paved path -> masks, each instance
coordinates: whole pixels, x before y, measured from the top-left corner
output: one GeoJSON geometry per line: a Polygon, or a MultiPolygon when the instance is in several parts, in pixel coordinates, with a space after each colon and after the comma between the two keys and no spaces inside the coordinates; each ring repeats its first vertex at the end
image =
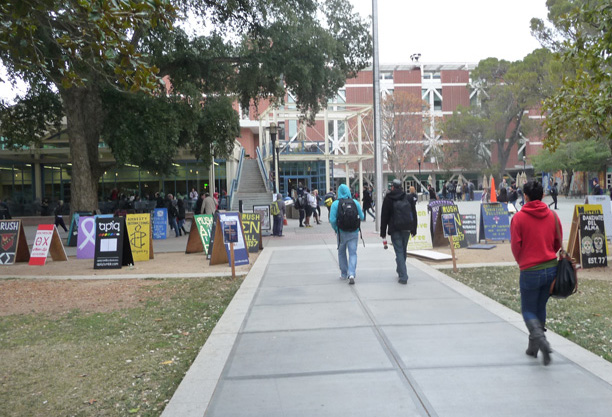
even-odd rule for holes
{"type": "MultiPolygon", "coordinates": [[[[383,250],[370,222],[364,226],[365,247],[360,243],[356,282],[354,287],[339,279],[335,241],[326,224],[308,230],[289,226],[286,237],[270,240],[163,413],[164,417],[215,416],[520,416],[610,416],[612,408],[612,364],[549,331],[548,337],[554,350],[551,366],[543,367],[541,361],[526,356],[527,334],[521,316],[457,282],[417,260],[409,260],[409,282],[405,287],[397,283],[393,252],[383,250]]],[[[571,212],[569,205],[561,211],[563,223],[571,212]]]]}

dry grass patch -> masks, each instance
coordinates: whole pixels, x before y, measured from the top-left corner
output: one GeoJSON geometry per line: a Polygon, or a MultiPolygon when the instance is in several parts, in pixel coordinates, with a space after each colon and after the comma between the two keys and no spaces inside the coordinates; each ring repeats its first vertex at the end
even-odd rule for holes
{"type": "MultiPolygon", "coordinates": [[[[114,298],[125,302],[116,303],[114,309],[109,309],[107,304],[103,311],[85,311],[75,308],[66,313],[53,312],[6,315],[0,318],[0,402],[5,416],[111,416],[126,415],[159,416],[243,280],[227,278],[205,278],[207,279],[159,280],[145,281],[146,285],[129,286],[130,297],[115,291],[114,298]]],[[[49,285],[63,285],[56,281],[49,285]]]]}

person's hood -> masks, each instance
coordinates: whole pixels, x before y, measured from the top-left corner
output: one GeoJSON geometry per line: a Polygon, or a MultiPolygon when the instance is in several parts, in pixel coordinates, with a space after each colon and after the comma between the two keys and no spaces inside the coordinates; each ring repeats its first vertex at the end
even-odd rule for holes
{"type": "Polygon", "coordinates": [[[542,219],[548,216],[550,211],[548,205],[540,200],[534,200],[527,203],[521,208],[521,212],[525,212],[525,213],[538,219],[542,219]]]}
{"type": "Polygon", "coordinates": [[[404,198],[405,193],[404,191],[400,189],[393,188],[385,195],[388,196],[390,199],[395,200],[399,200],[404,198]]]}
{"type": "Polygon", "coordinates": [[[351,195],[351,193],[349,187],[345,184],[341,184],[339,188],[338,189],[338,199],[343,199],[352,198],[351,195]]]}

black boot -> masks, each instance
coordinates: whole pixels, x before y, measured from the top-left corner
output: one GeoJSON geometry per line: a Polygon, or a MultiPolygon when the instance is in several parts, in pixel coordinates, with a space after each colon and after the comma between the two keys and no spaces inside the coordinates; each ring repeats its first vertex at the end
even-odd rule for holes
{"type": "Polygon", "coordinates": [[[525,352],[526,354],[535,358],[537,358],[537,356],[539,348],[536,342],[532,337],[530,334],[529,339],[529,341],[527,350],[525,352]]]}
{"type": "Polygon", "coordinates": [[[536,356],[538,350],[542,352],[543,359],[543,363],[545,366],[549,364],[551,360],[550,354],[552,351],[544,333],[544,329],[542,323],[536,319],[526,320],[526,325],[530,333],[530,343],[532,338],[536,349],[536,356]]]}
{"type": "Polygon", "coordinates": [[[183,225],[181,228],[183,233],[186,235],[189,233],[185,230],[184,226],[183,225]]]}

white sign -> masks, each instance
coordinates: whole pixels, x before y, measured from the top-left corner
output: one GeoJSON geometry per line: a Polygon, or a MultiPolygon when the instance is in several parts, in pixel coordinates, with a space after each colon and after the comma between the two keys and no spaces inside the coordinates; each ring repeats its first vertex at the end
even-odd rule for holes
{"type": "Polygon", "coordinates": [[[427,208],[427,204],[420,201],[417,205],[417,213],[418,219],[417,234],[413,237],[411,236],[408,242],[407,249],[408,251],[415,250],[425,250],[433,248],[430,226],[430,217],[427,208]]]}
{"type": "Polygon", "coordinates": [[[36,233],[33,246],[31,253],[31,258],[47,258],[53,235],[53,230],[42,230],[38,229],[36,233]]]}
{"type": "Polygon", "coordinates": [[[609,196],[605,195],[588,195],[586,198],[586,204],[600,204],[602,208],[602,212],[604,217],[604,223],[605,233],[607,240],[612,240],[612,203],[609,196]]]}

